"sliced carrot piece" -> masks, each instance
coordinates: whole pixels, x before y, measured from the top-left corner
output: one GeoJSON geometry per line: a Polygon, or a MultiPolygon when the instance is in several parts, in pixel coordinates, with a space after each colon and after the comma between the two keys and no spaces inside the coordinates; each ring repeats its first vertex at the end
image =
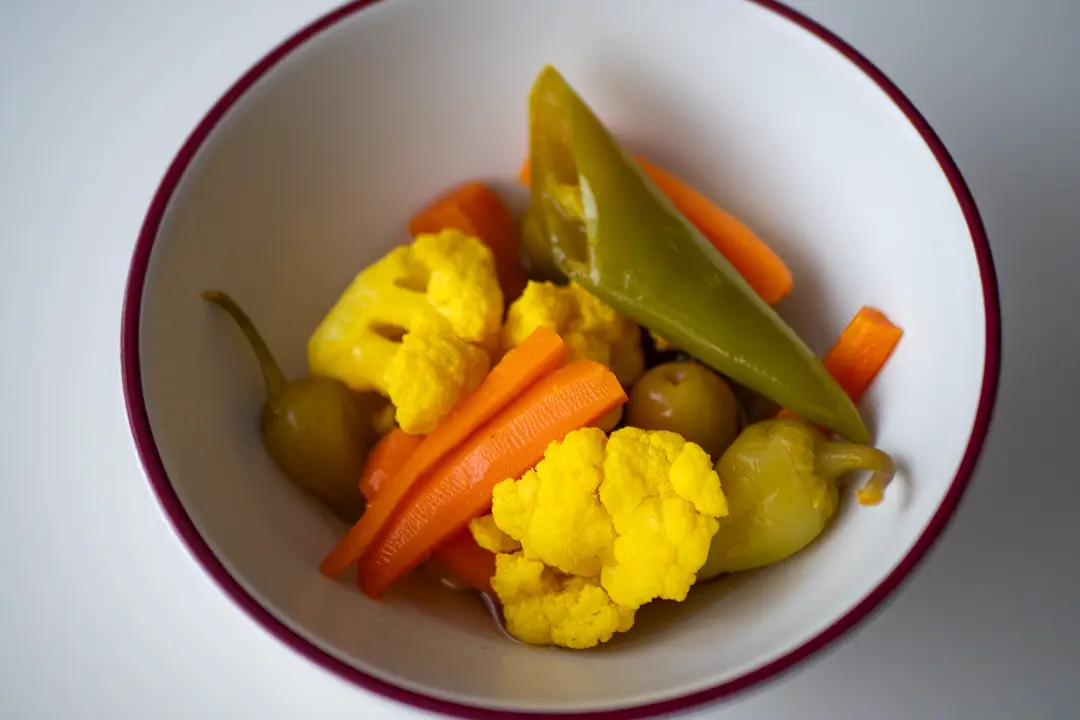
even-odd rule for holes
{"type": "Polygon", "coordinates": [[[728,260],[765,302],[774,304],[789,294],[793,286],[792,273],[786,265],[750,228],[703,196],[676,176],[639,157],[637,161],[657,186],[673,203],[689,222],[699,229],[717,250],[728,260]]]}
{"type": "Polygon", "coordinates": [[[494,255],[498,277],[507,303],[518,297],[526,284],[526,276],[519,258],[518,236],[517,229],[510,211],[491,188],[481,182],[471,181],[452,188],[418,213],[410,220],[409,231],[411,235],[438,232],[445,229],[456,229],[479,238],[489,247],[494,255]]]}
{"type": "Polygon", "coordinates": [[[489,374],[474,393],[457,405],[422,442],[398,473],[386,482],[378,495],[368,505],[364,514],[322,562],[321,571],[328,576],[336,576],[361,557],[387,524],[395,510],[416,483],[418,479],[478,428],[515,400],[522,392],[559,366],[567,356],[568,348],[560,336],[550,329],[541,327],[528,336],[525,341],[507,353],[489,374]]]}
{"type": "Polygon", "coordinates": [[[895,325],[880,311],[870,307],[863,307],[856,314],[825,357],[823,364],[853,401],[858,402],[869,386],[885,365],[903,335],[902,329],[895,325]]]}
{"type": "Polygon", "coordinates": [[[431,471],[422,484],[398,510],[386,531],[358,563],[358,582],[365,593],[372,597],[380,597],[394,581],[414,568],[443,543],[489,507],[494,486],[506,478],[518,478],[537,463],[550,443],[563,439],[569,432],[589,425],[626,401],[626,393],[609,368],[590,360],[579,360],[554,371],[479,429],[431,471]]]}
{"type": "MultiPolygon", "coordinates": [[[[823,365],[853,401],[857,403],[889,359],[903,334],[903,330],[893,323],[880,311],[870,307],[862,307],[849,323],[824,358],[823,365]]],[[[796,417],[791,411],[783,408],[777,416],[781,418],[796,417]]]]}
{"type": "MultiPolygon", "coordinates": [[[[720,208],[676,176],[638,156],[636,161],[657,186],[673,203],[681,214],[706,237],[710,242],[732,265],[765,302],[774,304],[789,294],[793,287],[792,273],[780,257],[746,225],[720,208]]],[[[527,187],[531,185],[531,163],[527,157],[519,171],[519,181],[527,187]]]]}
{"type": "Polygon", "coordinates": [[[396,475],[423,441],[423,436],[411,435],[396,427],[378,442],[366,460],[359,485],[361,492],[369,504],[374,500],[385,486],[386,482],[396,475]]]}
{"type": "MultiPolygon", "coordinates": [[[[468,527],[437,549],[433,557],[445,569],[474,589],[488,594],[497,600],[490,583],[495,571],[495,554],[477,545],[468,527]]],[[[395,476],[402,468],[424,438],[408,434],[397,428],[384,437],[372,452],[366,464],[361,482],[361,488],[369,502],[377,497],[386,478],[395,476]]]]}
{"type": "Polygon", "coordinates": [[[479,546],[474,539],[467,526],[434,552],[433,558],[446,569],[476,590],[489,594],[493,599],[498,600],[491,586],[491,580],[495,573],[495,554],[479,546]]]}
{"type": "Polygon", "coordinates": [[[383,485],[398,472],[423,441],[423,436],[409,434],[396,427],[377,443],[366,460],[359,483],[360,491],[370,503],[380,491],[383,485]]]}
{"type": "Polygon", "coordinates": [[[531,160],[527,155],[519,170],[518,177],[519,183],[526,187],[531,187],[531,160]]]}

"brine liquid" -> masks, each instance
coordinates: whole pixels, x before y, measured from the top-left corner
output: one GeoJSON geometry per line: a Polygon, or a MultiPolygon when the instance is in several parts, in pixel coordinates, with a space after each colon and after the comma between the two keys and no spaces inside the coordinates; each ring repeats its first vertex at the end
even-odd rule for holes
{"type": "Polygon", "coordinates": [[[504,619],[498,602],[486,593],[477,592],[459,577],[436,560],[429,560],[420,567],[420,571],[426,579],[442,587],[457,592],[471,595],[479,599],[493,620],[500,633],[510,640],[516,643],[521,643],[507,631],[504,619]]]}

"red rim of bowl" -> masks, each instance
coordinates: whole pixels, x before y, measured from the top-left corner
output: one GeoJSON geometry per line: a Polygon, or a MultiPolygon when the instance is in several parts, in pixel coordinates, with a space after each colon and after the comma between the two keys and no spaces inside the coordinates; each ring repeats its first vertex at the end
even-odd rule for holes
{"type": "MultiPolygon", "coordinates": [[[[205,115],[174,158],[152,200],[133,251],[122,312],[121,345],[122,379],[127,410],[135,443],[151,485],[168,519],[193,555],[224,592],[270,633],[311,661],[362,688],[421,709],[469,718],[538,718],[547,713],[494,710],[455,703],[406,690],[369,675],[328,654],[285,625],[262,606],[230,575],[197,531],[170,482],[155,444],[144,400],[140,361],[140,320],[143,291],[152,250],[166,207],[189,163],[222,118],[255,82],[275,67],[285,56],[333,25],[378,1],[356,0],[328,13],[280,44],[244,74],[205,115]]],[[[999,377],[1001,338],[997,283],[991,251],[978,210],[963,177],[939,138],[910,101],[876,66],[837,36],[809,18],[775,0],[750,0],[807,30],[847,58],[885,92],[919,132],[945,173],[968,225],[980,272],[985,316],[985,361],[978,408],[969,441],[955,477],[938,509],[913,547],[886,579],[841,618],[802,645],[760,667],[712,688],[654,703],[618,709],[577,713],[560,713],[556,716],[612,720],[646,717],[681,711],[733,696],[794,667],[841,638],[874,611],[909,576],[936,541],[954,513],[975,468],[991,422],[999,377]]]]}

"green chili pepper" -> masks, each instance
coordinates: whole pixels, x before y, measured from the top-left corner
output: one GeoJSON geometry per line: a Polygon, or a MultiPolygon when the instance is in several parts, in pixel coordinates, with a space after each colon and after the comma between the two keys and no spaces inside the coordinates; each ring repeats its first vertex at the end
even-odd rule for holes
{"type": "Polygon", "coordinates": [[[221,291],[205,291],[202,298],[224,309],[237,324],[251,346],[260,366],[266,389],[266,399],[260,413],[260,429],[265,448],[272,459],[293,483],[323,503],[343,520],[352,523],[360,517],[364,508],[364,500],[357,485],[367,454],[375,439],[371,417],[364,410],[361,398],[338,380],[324,377],[310,377],[287,380],[251,320],[231,297],[221,291]]]}
{"type": "Polygon", "coordinates": [[[530,100],[531,198],[522,244],[533,274],[540,277],[564,276],[573,279],[625,315],[677,345],[712,368],[803,417],[856,442],[866,443],[870,436],[854,404],[795,332],[760,298],[730,264],[653,184],[558,72],[549,66],[541,72],[533,87],[530,100]]]}
{"type": "Polygon", "coordinates": [[[889,455],[875,448],[851,443],[830,441],[814,428],[798,420],[772,420],[755,424],[744,430],[717,463],[716,469],[729,506],[729,515],[719,519],[720,527],[712,542],[708,559],[698,574],[699,581],[724,573],[752,569],[780,561],[805,547],[822,532],[836,510],[839,500],[837,481],[846,473],[862,470],[875,471],[866,485],[856,492],[861,504],[876,504],[893,475],[893,462],[889,455]]]}

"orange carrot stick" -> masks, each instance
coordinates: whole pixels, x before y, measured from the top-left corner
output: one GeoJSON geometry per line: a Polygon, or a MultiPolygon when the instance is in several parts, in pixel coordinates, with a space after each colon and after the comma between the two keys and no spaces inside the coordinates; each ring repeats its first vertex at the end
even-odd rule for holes
{"type": "Polygon", "coordinates": [[[878,310],[870,307],[863,307],[856,314],[827,354],[822,363],[854,402],[858,402],[874,379],[884,366],[902,337],[903,331],[878,310]]]}
{"type": "MultiPolygon", "coordinates": [[[[903,330],[894,324],[881,312],[871,307],[863,307],[854,316],[824,358],[823,365],[853,401],[857,403],[887,362],[903,334],[903,330]]],[[[783,418],[796,417],[788,410],[783,408],[777,416],[783,418]]]]}
{"type": "MultiPolygon", "coordinates": [[[[448,571],[471,587],[496,599],[490,581],[495,572],[495,557],[493,553],[479,546],[475,541],[467,527],[434,552],[434,558],[448,571]]],[[[369,501],[376,499],[387,477],[392,477],[399,472],[424,438],[420,436],[410,435],[397,428],[382,439],[369,457],[364,469],[360,487],[369,501]]]]}
{"type": "Polygon", "coordinates": [[[474,431],[502,410],[542,377],[550,373],[563,362],[568,352],[565,342],[554,331],[542,327],[533,332],[524,342],[507,353],[489,374],[474,393],[457,405],[424,440],[397,474],[385,483],[379,494],[369,503],[363,516],[322,562],[321,571],[328,576],[336,576],[361,557],[387,524],[395,510],[423,474],[429,470],[474,431]]]}
{"type": "Polygon", "coordinates": [[[587,426],[626,401],[626,395],[618,381],[608,368],[590,360],[578,360],[551,373],[477,431],[427,475],[424,483],[396,513],[387,530],[358,563],[358,582],[365,593],[374,598],[380,597],[394,581],[417,566],[440,545],[489,507],[494,486],[506,478],[518,478],[537,463],[550,443],[564,438],[568,432],[587,426]]]}
{"type": "Polygon", "coordinates": [[[433,556],[444,568],[478,591],[488,593],[493,599],[498,600],[491,586],[491,579],[495,573],[495,554],[481,547],[477,544],[468,528],[465,528],[436,550],[433,556]]]}
{"type": "Polygon", "coordinates": [[[737,219],[720,208],[674,175],[638,157],[637,161],[661,191],[667,196],[690,223],[697,227],[721,254],[729,261],[766,303],[773,304],[789,294],[793,286],[792,274],[784,262],[749,228],[737,219]]]}
{"type": "Polygon", "coordinates": [[[369,504],[373,501],[385,486],[388,480],[392,479],[401,469],[417,448],[425,440],[423,436],[411,435],[395,427],[376,444],[365,462],[360,481],[360,490],[369,504]]]}
{"type": "MultiPolygon", "coordinates": [[[[783,261],[747,226],[723,210],[671,173],[639,157],[635,160],[657,186],[673,203],[681,214],[705,236],[716,249],[729,261],[766,303],[774,304],[789,294],[793,286],[792,273],[783,261]]],[[[530,162],[527,157],[519,172],[519,181],[527,187],[531,184],[530,162]]]]}
{"type": "Polygon", "coordinates": [[[455,187],[438,198],[412,218],[409,224],[409,233],[413,235],[438,232],[445,229],[456,229],[479,238],[491,249],[495,257],[497,274],[507,303],[518,297],[526,284],[525,272],[519,259],[517,229],[510,212],[493,190],[483,183],[472,181],[455,187]]]}
{"type": "Polygon", "coordinates": [[[360,479],[360,491],[369,502],[373,500],[386,482],[396,474],[424,440],[423,436],[411,435],[395,427],[373,448],[366,461],[360,479]]]}

